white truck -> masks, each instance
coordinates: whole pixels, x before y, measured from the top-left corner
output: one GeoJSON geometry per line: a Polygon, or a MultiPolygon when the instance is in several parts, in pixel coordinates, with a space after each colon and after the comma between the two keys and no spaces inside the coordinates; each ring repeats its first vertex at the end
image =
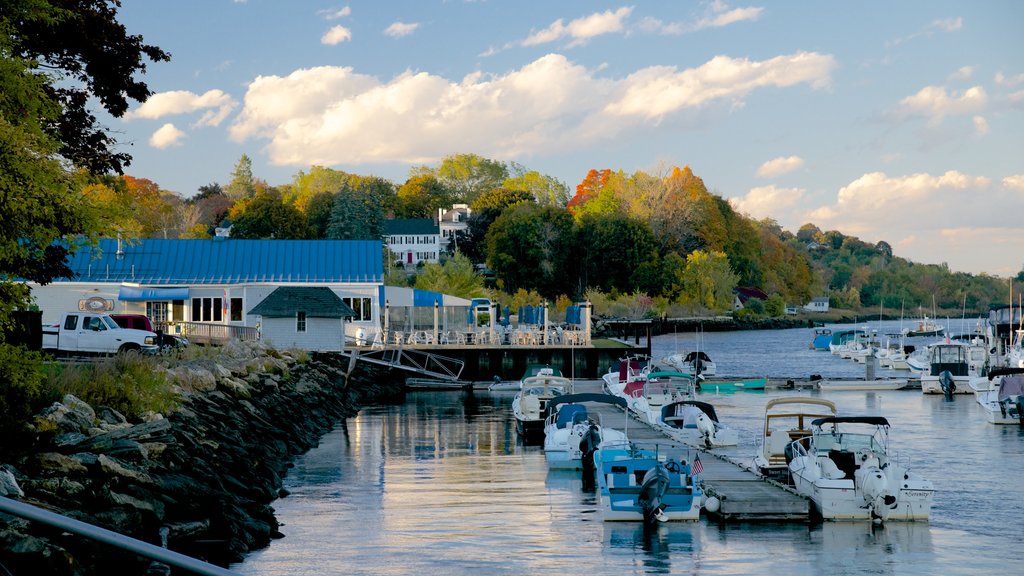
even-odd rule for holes
{"type": "Polygon", "coordinates": [[[122,328],[107,314],[88,312],[66,312],[58,324],[43,326],[43,337],[42,348],[46,351],[61,354],[111,354],[131,352],[158,353],[157,336],[154,332],[143,330],[122,328]]]}

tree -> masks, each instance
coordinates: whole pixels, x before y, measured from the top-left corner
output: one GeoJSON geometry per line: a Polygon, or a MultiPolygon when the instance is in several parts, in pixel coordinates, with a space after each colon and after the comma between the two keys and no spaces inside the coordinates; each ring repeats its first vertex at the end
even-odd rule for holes
{"type": "Polygon", "coordinates": [[[450,208],[455,199],[455,194],[449,189],[443,185],[441,181],[431,175],[422,174],[410,177],[397,191],[399,206],[398,213],[405,218],[429,218],[436,214],[437,208],[450,208]]]}
{"type": "Polygon", "coordinates": [[[576,245],[577,263],[580,268],[581,294],[586,288],[596,287],[606,292],[614,290],[625,294],[637,290],[632,277],[639,266],[655,258],[656,254],[654,240],[647,224],[624,214],[615,213],[604,215],[586,215],[576,225],[576,245]]]}
{"type": "Polygon", "coordinates": [[[455,197],[465,203],[471,203],[482,194],[501,185],[509,177],[508,168],[503,162],[491,160],[474,154],[457,154],[446,157],[436,169],[423,166],[411,170],[410,176],[427,175],[435,176],[445,187],[453,191],[455,197]]]}
{"type": "Polygon", "coordinates": [[[448,259],[444,264],[426,263],[416,276],[415,285],[417,289],[432,291],[448,294],[468,299],[487,296],[483,278],[475,272],[472,262],[462,254],[457,252],[454,256],[448,259]]]}
{"type": "Polygon", "coordinates": [[[560,294],[573,292],[576,277],[567,271],[573,270],[571,249],[573,224],[572,217],[564,210],[525,203],[504,211],[494,222],[486,234],[487,260],[489,266],[495,273],[499,287],[509,293],[519,289],[534,289],[547,298],[553,298],[560,294]]]}
{"type": "Polygon", "coordinates": [[[529,171],[507,179],[501,185],[502,189],[523,191],[529,193],[535,202],[544,206],[565,207],[569,200],[569,189],[567,185],[556,178],[542,174],[536,171],[529,171]]]}
{"type": "Polygon", "coordinates": [[[381,239],[384,233],[385,206],[393,205],[396,195],[393,184],[384,179],[373,177],[352,178],[339,190],[335,196],[327,232],[327,238],[358,240],[356,239],[375,240],[381,239]]]}
{"type": "Polygon", "coordinates": [[[232,179],[224,189],[225,194],[233,200],[238,200],[253,197],[256,193],[256,183],[253,176],[251,159],[244,153],[240,158],[232,172],[232,179]]]}
{"type": "Polygon", "coordinates": [[[486,259],[486,247],[485,236],[491,225],[505,210],[518,205],[535,203],[532,197],[528,191],[500,188],[496,188],[480,195],[470,206],[472,213],[467,222],[466,230],[456,232],[455,242],[462,253],[475,263],[483,263],[486,259]]]}
{"type": "Polygon", "coordinates": [[[682,285],[681,296],[684,302],[709,310],[726,310],[731,307],[733,299],[733,290],[737,287],[738,277],[730,268],[726,255],[721,252],[705,252],[698,249],[687,256],[687,265],[680,279],[682,285]]]}
{"type": "Polygon", "coordinates": [[[273,189],[259,192],[250,202],[235,204],[240,213],[232,213],[231,236],[244,239],[303,239],[308,237],[308,228],[304,216],[293,206],[284,202],[281,193],[273,189]]]}

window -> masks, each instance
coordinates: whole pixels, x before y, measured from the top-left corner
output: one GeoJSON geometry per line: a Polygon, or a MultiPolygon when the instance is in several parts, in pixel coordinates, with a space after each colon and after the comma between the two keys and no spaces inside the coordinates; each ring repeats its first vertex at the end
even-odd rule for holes
{"type": "Polygon", "coordinates": [[[296,319],[297,320],[296,327],[297,332],[306,332],[306,312],[302,311],[298,311],[296,319]]]}
{"type": "Polygon", "coordinates": [[[243,305],[242,298],[230,298],[230,321],[243,321],[243,313],[242,315],[243,305]]]}
{"type": "Polygon", "coordinates": [[[195,322],[208,322],[212,321],[219,322],[223,320],[222,311],[222,298],[217,297],[215,298],[192,298],[192,304],[191,319],[195,322]]]}
{"type": "Polygon", "coordinates": [[[146,314],[154,324],[165,324],[168,320],[168,302],[146,302],[146,314]]]}
{"type": "Polygon", "coordinates": [[[368,321],[372,319],[372,313],[371,298],[342,298],[343,302],[351,308],[352,308],[355,313],[354,321],[368,321]]]}
{"type": "Polygon", "coordinates": [[[184,309],[184,300],[173,300],[172,303],[172,320],[176,322],[184,321],[185,316],[184,309]]]}
{"type": "Polygon", "coordinates": [[[67,330],[76,330],[78,321],[78,316],[74,315],[68,315],[65,320],[64,329],[67,330]]]}

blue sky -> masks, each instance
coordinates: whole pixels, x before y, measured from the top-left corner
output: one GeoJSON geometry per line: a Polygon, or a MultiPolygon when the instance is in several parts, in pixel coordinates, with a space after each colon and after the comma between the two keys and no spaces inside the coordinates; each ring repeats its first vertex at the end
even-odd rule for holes
{"type": "Polygon", "coordinates": [[[273,185],[289,183],[299,171],[317,165],[404,182],[412,166],[433,165],[452,153],[474,153],[552,175],[574,188],[591,168],[666,173],[674,165],[689,165],[710,189],[753,218],[771,217],[791,231],[808,222],[871,242],[887,240],[898,255],[923,263],[947,263],[952,270],[1008,276],[1024,267],[1024,5],[1019,1],[701,2],[644,2],[418,0],[414,1],[148,0],[125,2],[118,18],[131,32],[171,53],[171,63],[150,63],[144,78],[156,95],[121,119],[104,119],[135,159],[127,172],[189,197],[211,181],[225,184],[242,153],[252,158],[254,175],[273,185]]]}

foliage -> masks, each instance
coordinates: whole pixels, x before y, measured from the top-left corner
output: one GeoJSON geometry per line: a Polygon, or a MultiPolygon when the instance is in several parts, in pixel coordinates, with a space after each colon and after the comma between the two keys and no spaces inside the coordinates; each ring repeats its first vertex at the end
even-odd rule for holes
{"type": "Polygon", "coordinates": [[[393,184],[381,178],[373,177],[350,178],[336,194],[327,230],[327,237],[333,239],[364,240],[378,240],[384,235],[385,208],[394,205],[396,195],[393,184]]]}
{"type": "Polygon", "coordinates": [[[731,307],[733,299],[733,291],[737,285],[738,277],[730,268],[726,255],[721,252],[706,252],[698,250],[687,255],[687,264],[680,278],[681,290],[680,300],[694,307],[712,311],[727,310],[731,307]]]}
{"type": "Polygon", "coordinates": [[[180,399],[168,383],[159,358],[134,354],[122,354],[109,360],[85,364],[62,364],[48,376],[44,386],[58,398],[71,393],[92,406],[107,406],[116,410],[130,419],[135,419],[147,412],[167,413],[179,405],[180,399]]]}
{"type": "Polygon", "coordinates": [[[224,192],[230,199],[237,200],[253,197],[256,193],[256,184],[252,170],[252,160],[244,153],[235,166],[232,172],[232,178],[228,185],[224,187],[224,192]]]}
{"type": "Polygon", "coordinates": [[[657,260],[653,237],[646,223],[617,212],[603,215],[585,214],[577,220],[576,233],[577,261],[580,271],[581,285],[595,287],[605,291],[614,290],[628,292],[636,285],[634,277],[638,268],[648,262],[657,260]]]}
{"type": "Polygon", "coordinates": [[[459,246],[460,251],[475,263],[483,263],[486,259],[486,234],[492,224],[501,214],[505,210],[513,206],[534,202],[526,191],[501,188],[496,188],[480,195],[470,206],[472,212],[467,221],[467,229],[456,233],[455,243],[459,246]]]}
{"type": "Polygon", "coordinates": [[[27,450],[34,435],[27,423],[45,401],[44,389],[42,385],[42,375],[39,369],[42,359],[39,352],[31,351],[22,346],[14,346],[0,342],[0,380],[3,384],[0,388],[0,414],[4,414],[0,421],[0,438],[4,438],[0,445],[0,461],[8,461],[20,451],[27,450]]]}
{"type": "Polygon", "coordinates": [[[419,289],[433,291],[469,299],[488,296],[482,277],[476,273],[471,262],[463,255],[457,252],[453,257],[446,260],[445,264],[426,263],[416,276],[415,287],[419,289]]]}
{"type": "Polygon", "coordinates": [[[569,200],[569,189],[567,185],[559,180],[550,176],[544,175],[536,171],[528,171],[514,177],[506,179],[501,185],[502,189],[527,192],[539,205],[565,207],[569,200]]]}
{"type": "Polygon", "coordinates": [[[429,218],[436,214],[438,208],[446,208],[451,206],[455,199],[455,194],[433,175],[422,174],[410,177],[398,190],[397,195],[399,203],[398,216],[405,218],[429,218]]]}
{"type": "Polygon", "coordinates": [[[463,203],[469,204],[475,201],[480,195],[501,185],[509,177],[508,168],[503,162],[492,160],[473,154],[456,154],[444,158],[439,166],[435,169],[423,166],[411,170],[410,176],[431,175],[437,178],[443,185],[454,193],[454,197],[463,203]]]}
{"type": "Polygon", "coordinates": [[[784,315],[785,311],[785,302],[779,294],[772,294],[764,304],[764,312],[771,317],[779,317],[784,315]]]}
{"type": "Polygon", "coordinates": [[[766,311],[766,303],[758,298],[749,298],[743,307],[755,315],[764,315],[766,311]]]}
{"type": "Polygon", "coordinates": [[[237,203],[231,214],[232,224],[231,233],[232,237],[247,239],[275,238],[282,239],[303,239],[308,237],[308,229],[306,220],[300,212],[293,206],[284,202],[280,192],[272,189],[259,192],[251,201],[237,203]]]}
{"type": "Polygon", "coordinates": [[[572,268],[571,239],[573,225],[571,216],[563,210],[531,204],[521,204],[505,211],[491,226],[486,235],[487,253],[487,262],[496,275],[499,286],[508,292],[521,288],[534,289],[547,298],[558,294],[572,292],[575,279],[564,271],[572,268]]]}

